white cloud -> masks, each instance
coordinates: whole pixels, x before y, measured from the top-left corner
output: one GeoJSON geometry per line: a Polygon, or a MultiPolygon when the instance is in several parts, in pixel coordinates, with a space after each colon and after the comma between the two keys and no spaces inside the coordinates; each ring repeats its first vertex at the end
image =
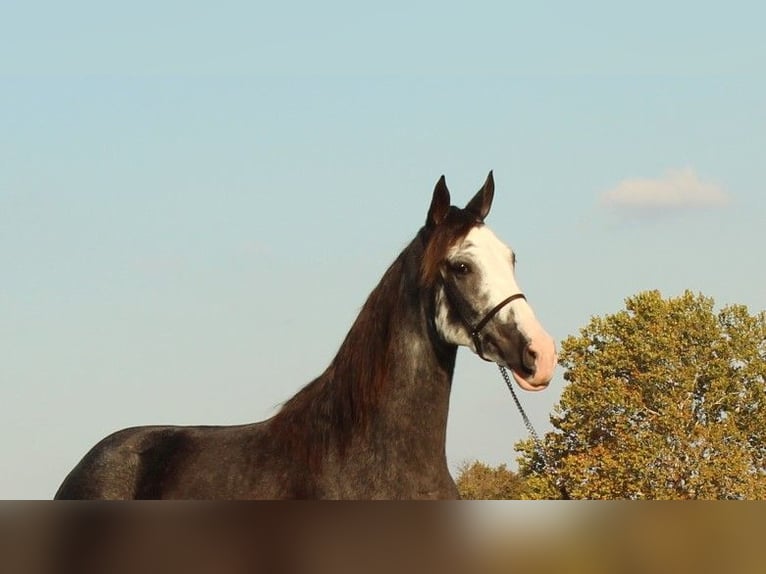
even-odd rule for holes
{"type": "Polygon", "coordinates": [[[623,209],[650,210],[675,209],[724,206],[731,200],[721,187],[715,184],[701,181],[691,168],[668,170],[663,177],[658,179],[625,179],[614,188],[601,195],[601,204],[608,207],[623,209]]]}

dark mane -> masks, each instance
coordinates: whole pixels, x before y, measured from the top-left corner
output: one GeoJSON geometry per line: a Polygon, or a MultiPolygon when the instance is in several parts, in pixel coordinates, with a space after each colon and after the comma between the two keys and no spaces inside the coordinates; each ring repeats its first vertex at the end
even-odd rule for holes
{"type": "Polygon", "coordinates": [[[453,206],[445,223],[434,229],[424,227],[387,270],[376,288],[371,292],[333,360],[323,374],[308,384],[284,404],[271,423],[278,436],[283,437],[292,452],[303,460],[316,472],[328,448],[335,445],[342,456],[356,430],[367,428],[386,388],[390,367],[396,359],[392,344],[396,330],[401,328],[403,317],[407,309],[421,303],[423,292],[431,290],[448,249],[478,223],[475,217],[453,206]]]}
{"type": "Polygon", "coordinates": [[[407,262],[422,255],[422,247],[413,241],[390,266],[375,289],[371,292],[333,360],[323,374],[308,384],[286,403],[271,422],[278,434],[285,438],[295,455],[307,460],[312,468],[319,464],[323,456],[334,442],[341,453],[346,449],[356,428],[368,426],[371,412],[376,409],[384,390],[391,361],[391,334],[397,323],[405,298],[415,291],[415,279],[406,275],[407,262]]]}

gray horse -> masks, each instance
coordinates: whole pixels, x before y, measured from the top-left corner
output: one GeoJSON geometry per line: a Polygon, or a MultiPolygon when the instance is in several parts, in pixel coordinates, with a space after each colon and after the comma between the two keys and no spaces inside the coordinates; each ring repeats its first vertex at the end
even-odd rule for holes
{"type": "Polygon", "coordinates": [[[551,380],[556,362],[555,343],[539,324],[515,280],[515,255],[484,223],[495,192],[491,171],[484,185],[463,209],[452,206],[443,175],[436,185],[424,227],[394,261],[370,295],[327,370],[292,397],[273,418],[241,426],[151,426],[123,429],[101,440],[68,475],[56,494],[56,499],[280,499],[303,498],[338,499],[408,499],[455,498],[459,495],[448,469],[445,448],[449,399],[458,345],[467,346],[484,359],[508,367],[519,386],[526,390],[544,389],[551,380]]]}

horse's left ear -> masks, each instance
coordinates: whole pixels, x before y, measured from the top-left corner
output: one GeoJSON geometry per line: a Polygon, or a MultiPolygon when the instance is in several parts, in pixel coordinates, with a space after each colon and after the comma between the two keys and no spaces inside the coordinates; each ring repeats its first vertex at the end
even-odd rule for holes
{"type": "Polygon", "coordinates": [[[433,194],[431,203],[426,220],[426,226],[431,227],[438,225],[444,220],[448,213],[450,206],[450,195],[446,183],[445,175],[442,175],[436,185],[433,194]]]}
{"type": "Polygon", "coordinates": [[[468,212],[469,211],[475,215],[482,221],[486,218],[490,210],[494,194],[494,185],[493,172],[490,171],[484,185],[468,203],[465,208],[468,212]]]}

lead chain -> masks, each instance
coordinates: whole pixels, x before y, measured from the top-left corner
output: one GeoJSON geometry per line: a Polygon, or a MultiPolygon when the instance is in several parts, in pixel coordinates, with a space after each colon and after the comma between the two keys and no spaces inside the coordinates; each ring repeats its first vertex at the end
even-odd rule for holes
{"type": "Polygon", "coordinates": [[[560,491],[564,499],[571,499],[561,480],[554,471],[542,442],[525,411],[516,393],[510,377],[506,369],[501,365],[497,365],[507,386],[511,393],[512,397],[521,416],[525,426],[533,440],[536,449],[543,462],[546,472],[556,477],[554,480],[555,485],[560,491]]]}

